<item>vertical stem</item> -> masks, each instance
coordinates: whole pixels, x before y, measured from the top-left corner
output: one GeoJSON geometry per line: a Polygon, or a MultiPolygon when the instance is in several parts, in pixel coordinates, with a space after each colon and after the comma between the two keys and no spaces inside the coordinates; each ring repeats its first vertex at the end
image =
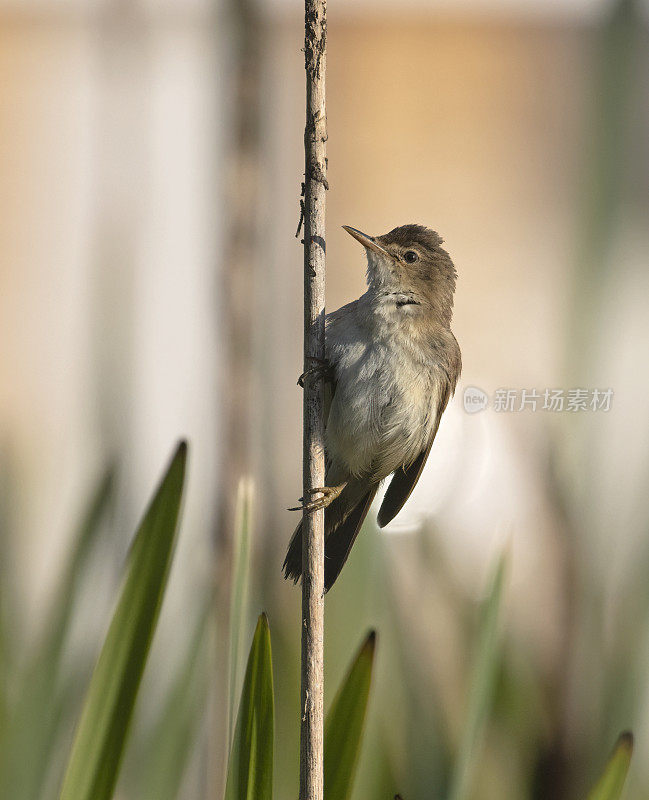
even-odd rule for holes
{"type": "MultiPolygon", "coordinates": [[[[325,56],[326,42],[326,0],[305,0],[305,48],[306,96],[304,218],[304,368],[305,372],[324,357],[325,273],[325,210],[326,172],[325,56]]],[[[324,510],[303,514],[303,532],[301,707],[300,800],[323,800],[323,693],[324,573],[324,510]]],[[[324,486],[325,474],[324,451],[323,389],[321,380],[305,381],[303,413],[303,488],[305,500],[311,487],[324,486]]]]}
{"type": "MultiPolygon", "coordinates": [[[[216,642],[221,640],[222,631],[230,629],[230,637],[237,635],[230,627],[234,556],[233,547],[236,525],[236,500],[241,480],[252,473],[253,418],[250,399],[253,385],[253,334],[256,309],[251,290],[256,278],[256,256],[260,245],[258,231],[260,185],[262,181],[260,166],[261,30],[259,3],[255,0],[227,0],[222,5],[221,26],[215,44],[219,54],[226,39],[231,45],[232,76],[227,101],[232,110],[225,145],[227,167],[221,200],[225,213],[218,279],[219,299],[217,312],[223,335],[221,376],[227,392],[222,392],[221,423],[218,428],[219,452],[224,454],[218,478],[213,559],[215,626],[218,633],[213,654],[215,677],[229,673],[228,655],[216,642]]],[[[209,797],[223,797],[231,739],[228,683],[217,678],[214,682],[210,751],[209,797]],[[221,723],[227,716],[228,726],[221,723]]],[[[225,63],[219,55],[221,69],[225,63]]]]}
{"type": "Polygon", "coordinates": [[[230,24],[229,38],[234,44],[234,59],[231,97],[231,139],[228,143],[227,162],[229,167],[226,176],[224,200],[227,211],[220,282],[221,301],[219,309],[225,334],[224,351],[224,379],[227,391],[224,395],[224,422],[219,434],[222,451],[227,454],[227,463],[221,471],[216,539],[217,546],[225,552],[217,554],[227,562],[220,579],[227,578],[231,565],[231,548],[239,483],[251,470],[251,437],[252,334],[255,311],[251,296],[251,287],[255,281],[256,252],[259,246],[258,226],[259,186],[262,178],[259,162],[261,131],[260,111],[261,89],[261,27],[258,2],[254,0],[231,0],[226,7],[230,24]]]}

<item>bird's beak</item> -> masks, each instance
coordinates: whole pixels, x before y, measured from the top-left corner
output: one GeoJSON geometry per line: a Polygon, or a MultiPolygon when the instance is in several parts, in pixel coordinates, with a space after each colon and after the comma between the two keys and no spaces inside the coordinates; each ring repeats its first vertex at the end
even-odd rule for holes
{"type": "Polygon", "coordinates": [[[390,257],[390,254],[377,242],[375,238],[368,235],[352,227],[343,224],[343,229],[364,246],[366,249],[370,249],[382,255],[390,257]]]}

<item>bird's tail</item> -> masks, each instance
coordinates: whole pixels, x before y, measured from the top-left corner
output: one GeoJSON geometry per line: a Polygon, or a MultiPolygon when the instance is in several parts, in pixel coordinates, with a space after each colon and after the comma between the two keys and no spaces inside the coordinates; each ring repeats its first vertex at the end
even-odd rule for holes
{"type": "MultiPolygon", "coordinates": [[[[378,484],[368,487],[366,481],[362,486],[352,480],[341,493],[325,510],[325,591],[329,590],[335,581],[346,561],[378,488],[378,484]]],[[[302,574],[302,522],[300,522],[291,539],[283,566],[285,578],[297,582],[302,574]]]]}

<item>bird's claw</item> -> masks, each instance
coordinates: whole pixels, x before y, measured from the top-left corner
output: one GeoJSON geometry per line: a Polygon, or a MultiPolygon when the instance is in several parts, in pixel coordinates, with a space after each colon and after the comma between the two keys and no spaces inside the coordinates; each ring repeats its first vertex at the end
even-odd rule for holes
{"type": "Polygon", "coordinates": [[[302,505],[287,509],[290,511],[305,511],[309,512],[314,511],[328,507],[340,494],[344,488],[345,484],[339,486],[329,487],[314,487],[306,491],[308,495],[321,494],[322,496],[308,502],[304,502],[304,498],[299,498],[302,505]]]}
{"type": "Polygon", "coordinates": [[[304,371],[299,377],[297,381],[297,385],[303,388],[306,380],[310,378],[321,379],[327,381],[333,381],[333,374],[331,366],[327,359],[321,359],[317,357],[307,357],[307,361],[314,362],[314,366],[304,371]]]}

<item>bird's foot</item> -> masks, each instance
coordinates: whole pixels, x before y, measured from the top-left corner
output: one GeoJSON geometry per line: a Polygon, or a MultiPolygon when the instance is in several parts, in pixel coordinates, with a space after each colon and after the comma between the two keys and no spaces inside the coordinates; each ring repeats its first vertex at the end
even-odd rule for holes
{"type": "Polygon", "coordinates": [[[304,389],[305,381],[309,379],[319,379],[330,382],[333,382],[333,370],[328,360],[315,357],[307,357],[307,360],[315,365],[309,368],[298,377],[297,384],[304,389]]]}
{"type": "Polygon", "coordinates": [[[302,505],[287,509],[293,511],[314,511],[328,507],[341,493],[345,487],[346,483],[332,487],[315,487],[309,490],[308,494],[312,495],[317,494],[321,494],[322,496],[306,503],[304,498],[300,498],[302,505]]]}

